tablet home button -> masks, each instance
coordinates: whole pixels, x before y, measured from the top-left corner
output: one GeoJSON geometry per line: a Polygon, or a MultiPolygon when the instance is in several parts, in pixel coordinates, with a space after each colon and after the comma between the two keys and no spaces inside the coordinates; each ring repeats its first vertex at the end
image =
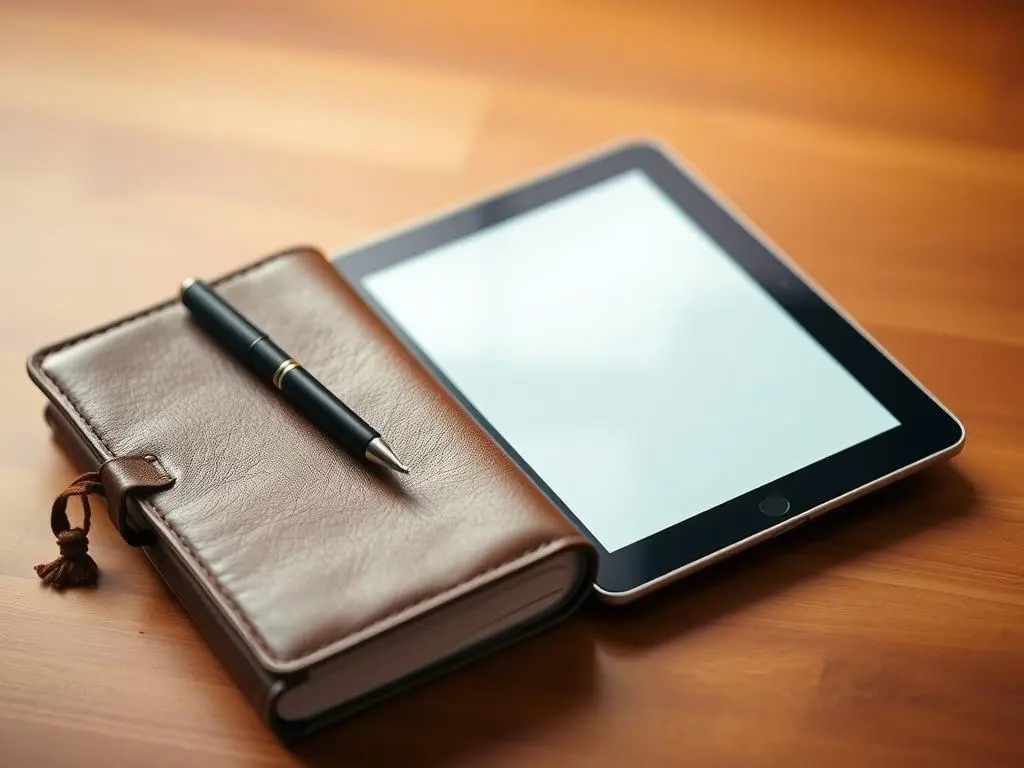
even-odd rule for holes
{"type": "Polygon", "coordinates": [[[790,509],[790,504],[789,500],[782,496],[776,495],[772,495],[763,499],[759,504],[759,508],[762,514],[772,517],[780,517],[786,514],[790,509]]]}

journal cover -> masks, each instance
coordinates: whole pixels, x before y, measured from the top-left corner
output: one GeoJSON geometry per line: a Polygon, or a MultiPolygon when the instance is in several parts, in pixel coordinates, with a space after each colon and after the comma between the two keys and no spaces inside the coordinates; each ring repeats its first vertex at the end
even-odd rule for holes
{"type": "Polygon", "coordinates": [[[195,326],[179,301],[170,301],[42,350],[29,358],[29,374],[50,400],[46,415],[59,441],[93,477],[107,498],[109,516],[130,544],[140,546],[184,605],[246,695],[280,736],[297,736],[418,681],[540,629],[570,613],[589,591],[597,561],[591,545],[460,406],[392,336],[318,250],[296,247],[213,282],[214,287],[380,432],[414,470],[407,476],[395,476],[349,456],[195,326]]]}

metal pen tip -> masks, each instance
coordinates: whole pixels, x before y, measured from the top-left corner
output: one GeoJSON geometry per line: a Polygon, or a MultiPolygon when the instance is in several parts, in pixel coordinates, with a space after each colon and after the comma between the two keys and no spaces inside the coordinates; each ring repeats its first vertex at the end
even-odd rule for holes
{"type": "Polygon", "coordinates": [[[186,277],[182,282],[180,288],[180,295],[183,296],[188,289],[197,282],[196,278],[192,277],[186,277]]]}
{"type": "Polygon", "coordinates": [[[365,455],[367,459],[379,465],[405,474],[409,474],[409,469],[397,456],[382,438],[379,436],[370,441],[365,450],[365,455]]]}

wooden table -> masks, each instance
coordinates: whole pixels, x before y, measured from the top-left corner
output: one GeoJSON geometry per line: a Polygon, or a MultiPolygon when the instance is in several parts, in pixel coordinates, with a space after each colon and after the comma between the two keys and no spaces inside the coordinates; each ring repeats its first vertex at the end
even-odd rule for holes
{"type": "Polygon", "coordinates": [[[786,2],[554,0],[409,2],[107,2],[7,0],[0,11],[0,211],[5,289],[0,315],[3,427],[0,474],[6,490],[0,534],[0,764],[5,766],[390,764],[537,765],[1020,766],[1024,762],[1024,13],[1012,2],[786,2]],[[287,752],[266,732],[146,562],[100,524],[91,547],[105,574],[101,589],[58,596],[40,588],[31,566],[56,552],[47,524],[49,501],[74,473],[40,421],[41,399],[21,369],[35,347],[168,296],[185,274],[214,275],[293,241],[340,248],[637,132],[661,137],[696,164],[962,418],[970,434],[966,451],[949,465],[876,495],[625,611],[589,609],[555,631],[384,705],[287,752]]]}

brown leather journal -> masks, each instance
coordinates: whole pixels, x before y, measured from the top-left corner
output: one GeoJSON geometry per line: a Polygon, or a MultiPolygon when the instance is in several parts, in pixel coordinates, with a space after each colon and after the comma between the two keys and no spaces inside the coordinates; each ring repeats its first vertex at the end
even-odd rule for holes
{"type": "Polygon", "coordinates": [[[59,441],[91,475],[106,497],[109,516],[127,542],[143,550],[192,617],[250,701],[281,737],[298,736],[449,668],[528,635],[568,615],[588,594],[596,563],[592,547],[465,411],[391,335],[318,250],[298,247],[215,281],[218,290],[382,433],[414,471],[399,478],[348,456],[193,325],[181,304],[173,300],[42,350],[29,358],[29,374],[50,400],[45,414],[59,441]]]}

